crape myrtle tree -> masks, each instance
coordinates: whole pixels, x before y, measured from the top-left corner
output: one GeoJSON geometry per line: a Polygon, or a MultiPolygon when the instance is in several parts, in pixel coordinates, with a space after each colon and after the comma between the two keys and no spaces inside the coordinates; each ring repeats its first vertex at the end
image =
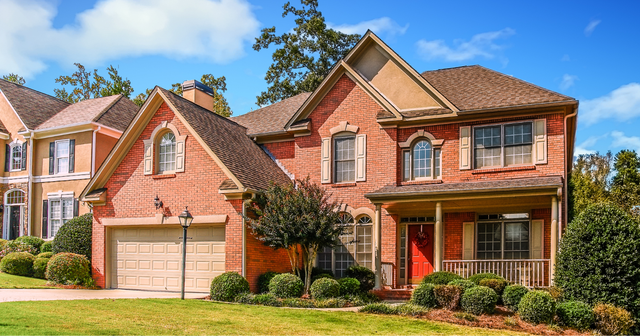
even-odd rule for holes
{"type": "Polygon", "coordinates": [[[348,226],[338,225],[340,215],[338,211],[342,205],[332,200],[328,192],[307,178],[303,180],[296,180],[292,183],[286,184],[272,184],[264,193],[258,194],[252,203],[251,209],[254,215],[245,217],[253,235],[265,245],[277,249],[285,249],[289,257],[293,274],[300,276],[298,265],[303,264],[305,283],[304,291],[308,294],[311,283],[311,274],[315,258],[319,250],[325,247],[333,247],[337,244],[339,236],[346,232],[348,226]]]}

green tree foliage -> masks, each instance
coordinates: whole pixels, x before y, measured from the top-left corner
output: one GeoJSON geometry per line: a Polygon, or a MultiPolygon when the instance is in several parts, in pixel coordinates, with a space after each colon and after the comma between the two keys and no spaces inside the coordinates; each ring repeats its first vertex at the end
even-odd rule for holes
{"type": "Polygon", "coordinates": [[[138,94],[132,101],[137,105],[140,107],[142,106],[152,91],[152,89],[145,89],[147,90],[143,93],[138,94]]]}
{"type": "Polygon", "coordinates": [[[263,29],[252,48],[257,51],[267,49],[273,45],[279,46],[272,55],[273,63],[269,68],[266,74],[265,79],[270,86],[266,91],[257,96],[257,105],[264,106],[296,95],[303,92],[311,92],[316,89],[330,71],[332,66],[346,55],[361,37],[359,34],[346,34],[332,29],[328,29],[322,14],[318,9],[318,0],[301,0],[302,8],[295,8],[288,1],[283,7],[283,18],[290,14],[296,17],[294,30],[277,36],[275,26],[263,29]]]}
{"type": "Polygon", "coordinates": [[[131,86],[131,81],[123,78],[118,74],[117,69],[112,66],[107,67],[110,80],[108,80],[98,74],[97,68],[93,72],[87,71],[85,67],[79,63],[73,63],[78,69],[73,74],[56,78],[55,82],[65,86],[69,85],[74,88],[68,93],[66,88],[58,89],[54,89],[55,95],[59,99],[74,103],[84,100],[108,96],[112,95],[121,94],[128,98],[134,90],[131,86]]]}
{"type": "Polygon", "coordinates": [[[26,81],[23,77],[18,75],[18,74],[11,73],[8,75],[3,75],[3,77],[2,78],[7,81],[12,82],[16,84],[23,85],[27,82],[26,81]]]}
{"type": "Polygon", "coordinates": [[[613,158],[610,151],[604,155],[598,153],[592,154],[580,155],[574,164],[574,166],[569,178],[568,190],[569,192],[569,222],[588,207],[593,204],[610,201],[610,196],[609,189],[610,185],[609,180],[611,172],[611,165],[613,158]]]}
{"type": "MultiPolygon", "coordinates": [[[[227,91],[226,82],[226,77],[224,76],[217,78],[211,74],[203,74],[200,80],[201,83],[213,89],[213,96],[214,100],[213,107],[213,111],[217,114],[226,117],[230,117],[233,113],[229,106],[227,101],[222,93],[227,91]]],[[[182,83],[174,83],[170,91],[178,95],[182,96],[182,83]]]]}
{"type": "Polygon", "coordinates": [[[305,284],[304,292],[308,293],[311,284],[313,266],[318,250],[325,247],[332,247],[336,245],[339,236],[347,230],[347,226],[337,225],[340,214],[335,210],[339,209],[340,204],[330,200],[330,196],[323,188],[312,182],[308,176],[305,180],[297,180],[293,183],[287,184],[274,184],[263,193],[258,195],[252,206],[255,217],[250,216],[246,218],[253,235],[266,245],[276,249],[285,249],[289,256],[293,274],[300,275],[297,265],[303,264],[305,284]]]}
{"type": "Polygon", "coordinates": [[[635,151],[631,150],[622,150],[615,156],[614,163],[614,168],[616,173],[612,180],[611,189],[611,198],[619,206],[626,211],[638,215],[638,206],[640,206],[640,159],[635,151]]]}

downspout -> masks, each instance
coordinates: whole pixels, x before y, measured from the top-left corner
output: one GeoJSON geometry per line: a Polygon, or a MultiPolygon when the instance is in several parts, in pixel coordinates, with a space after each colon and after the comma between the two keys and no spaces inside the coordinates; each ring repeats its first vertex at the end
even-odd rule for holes
{"type": "Polygon", "coordinates": [[[246,278],[247,277],[246,270],[246,226],[247,206],[249,205],[250,199],[246,199],[248,200],[243,200],[242,207],[242,240],[241,263],[241,272],[242,276],[246,278]]]}
{"type": "MultiPolygon", "coordinates": [[[[566,160],[565,163],[564,189],[561,199],[568,210],[568,201],[569,196],[568,191],[568,176],[569,172],[567,169],[568,166],[566,160]]],[[[574,112],[564,117],[564,131],[565,147],[565,151],[569,150],[568,149],[567,127],[567,121],[569,118],[576,117],[577,119],[578,108],[577,104],[574,108],[574,112]]],[[[560,206],[560,215],[559,217],[561,221],[560,225],[558,225],[558,239],[561,239],[563,225],[568,225],[568,211],[564,212],[561,210],[565,207],[560,206]]],[[[567,155],[565,153],[565,160],[567,159],[567,155]]],[[[572,156],[569,160],[573,160],[572,156]]],[[[577,127],[577,121],[576,124],[577,127]]]]}
{"type": "Polygon", "coordinates": [[[97,126],[99,127],[93,131],[92,140],[92,150],[91,169],[91,177],[93,177],[95,173],[96,150],[96,134],[101,130],[101,126],[97,126]]]}
{"type": "Polygon", "coordinates": [[[28,235],[32,235],[32,201],[33,195],[32,197],[33,185],[33,166],[34,152],[33,141],[34,133],[33,130],[30,134],[29,142],[29,146],[28,171],[28,186],[27,221],[28,235]]]}

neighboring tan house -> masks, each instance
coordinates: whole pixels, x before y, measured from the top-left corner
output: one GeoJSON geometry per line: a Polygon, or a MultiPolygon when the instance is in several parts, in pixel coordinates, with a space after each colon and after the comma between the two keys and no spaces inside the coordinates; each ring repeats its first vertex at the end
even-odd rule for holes
{"type": "Polygon", "coordinates": [[[89,206],[78,201],[78,196],[118,139],[137,110],[137,106],[121,95],[86,100],[75,104],[71,104],[18,84],[0,80],[0,138],[5,144],[6,150],[1,152],[0,157],[6,162],[0,186],[3,197],[2,239],[13,239],[23,235],[30,235],[52,240],[61,225],[75,216],[89,212],[89,206]]]}
{"type": "MultiPolygon", "coordinates": [[[[433,271],[448,270],[466,276],[480,272],[497,272],[511,281],[530,286],[550,285],[558,242],[567,215],[566,179],[572,163],[578,102],[574,99],[477,65],[418,73],[374,34],[369,31],[344,59],[338,62],[314,93],[305,93],[227,120],[157,87],[82,195],[84,201],[94,203],[93,268],[96,281],[102,287],[179,290],[180,227],[176,216],[188,205],[197,225],[190,229],[187,259],[187,289],[206,292],[209,279],[224,271],[238,271],[246,277],[255,291],[258,276],[265,271],[286,271],[290,268],[285,253],[264,248],[243,225],[241,214],[248,199],[271,183],[306,177],[328,189],[334,198],[344,204],[341,222],[353,226],[337,248],[322,250],[316,264],[342,278],[349,265],[358,264],[375,270],[377,288],[396,289],[409,288],[433,271]],[[156,196],[165,206],[157,210],[153,203],[156,196]]],[[[201,105],[208,96],[200,85],[184,82],[194,91],[187,97],[201,105]]]]}

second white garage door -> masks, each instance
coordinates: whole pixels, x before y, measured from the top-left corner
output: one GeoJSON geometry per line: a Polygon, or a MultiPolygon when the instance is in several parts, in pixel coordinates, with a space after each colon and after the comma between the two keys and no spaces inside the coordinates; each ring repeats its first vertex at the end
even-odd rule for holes
{"type": "MultiPolygon", "coordinates": [[[[182,253],[182,227],[177,227],[149,228],[132,227],[113,229],[111,236],[111,288],[180,291],[182,253]]],[[[208,292],[212,278],[223,273],[225,268],[225,231],[224,226],[207,225],[209,226],[192,226],[188,231],[188,236],[187,249],[185,287],[187,291],[196,292],[208,292]]]]}

